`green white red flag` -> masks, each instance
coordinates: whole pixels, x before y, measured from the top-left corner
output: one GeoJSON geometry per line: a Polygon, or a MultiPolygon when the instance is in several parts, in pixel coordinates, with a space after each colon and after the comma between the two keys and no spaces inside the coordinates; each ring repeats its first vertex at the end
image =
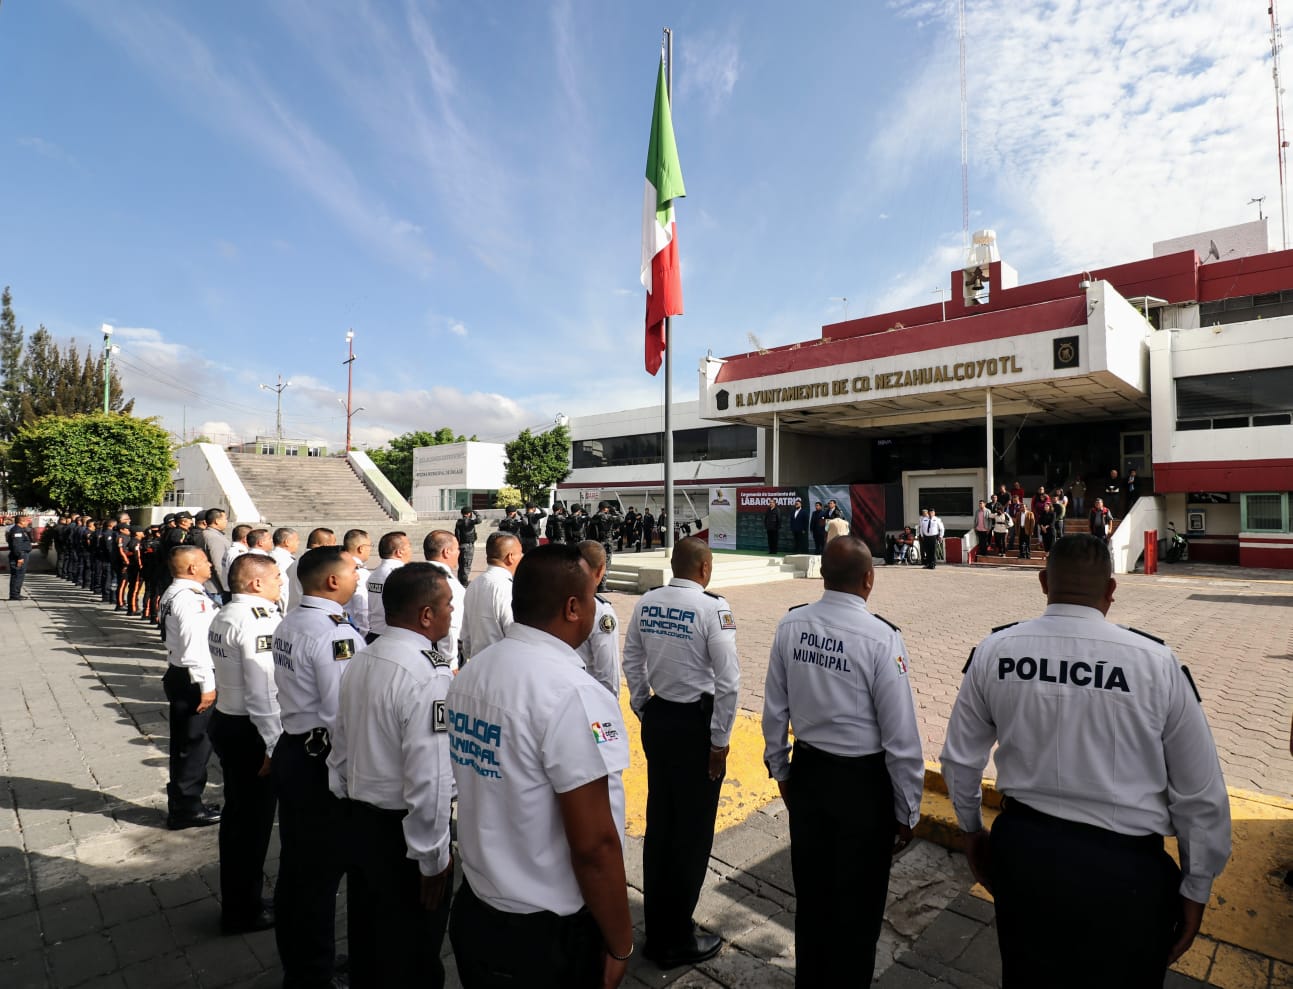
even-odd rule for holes
{"type": "Polygon", "coordinates": [[[677,152],[666,85],[664,59],[662,54],[658,76],[646,167],[643,218],[641,280],[646,292],[645,367],[652,376],[659,371],[665,349],[665,318],[683,313],[682,291],[677,249],[676,222],[672,200],[686,195],[677,152]]]}

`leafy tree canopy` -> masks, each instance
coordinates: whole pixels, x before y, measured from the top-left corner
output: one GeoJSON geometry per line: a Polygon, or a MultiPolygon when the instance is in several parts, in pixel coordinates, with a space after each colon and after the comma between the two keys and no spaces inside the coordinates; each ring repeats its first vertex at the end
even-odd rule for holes
{"type": "Polygon", "coordinates": [[[537,503],[549,489],[571,474],[570,462],[571,442],[568,426],[561,425],[542,433],[534,434],[527,428],[514,440],[505,445],[506,461],[506,483],[520,490],[525,501],[537,503]]]}
{"type": "Polygon", "coordinates": [[[369,452],[370,458],[406,499],[412,497],[414,451],[419,448],[477,440],[475,434],[469,438],[462,435],[455,435],[450,427],[442,427],[435,432],[413,431],[391,439],[386,448],[369,452]]]}
{"type": "Polygon", "coordinates": [[[64,512],[83,511],[102,516],[127,506],[157,504],[170,482],[174,463],[170,436],[152,419],[139,419],[122,413],[43,417],[23,427],[11,445],[8,460],[10,484],[20,503],[57,509],[64,512]]]}
{"type": "Polygon", "coordinates": [[[517,488],[505,486],[499,489],[496,493],[494,503],[494,507],[504,509],[515,507],[519,508],[524,506],[524,499],[521,493],[517,488]]]}

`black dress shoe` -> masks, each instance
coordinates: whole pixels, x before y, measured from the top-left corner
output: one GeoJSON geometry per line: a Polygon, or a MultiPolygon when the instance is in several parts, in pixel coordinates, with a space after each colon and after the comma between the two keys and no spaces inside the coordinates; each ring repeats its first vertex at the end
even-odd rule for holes
{"type": "Polygon", "coordinates": [[[263,909],[258,913],[249,917],[221,917],[221,930],[223,934],[228,935],[251,933],[267,930],[275,927],[275,915],[273,909],[263,909]]]}
{"type": "Polygon", "coordinates": [[[672,948],[660,950],[648,944],[643,949],[643,955],[661,969],[669,969],[698,964],[715,956],[722,947],[722,941],[718,936],[705,934],[693,934],[688,940],[672,948]]]}
{"type": "Polygon", "coordinates": [[[180,814],[170,814],[167,818],[167,827],[171,830],[181,830],[191,828],[212,826],[218,824],[221,819],[221,813],[219,809],[213,806],[205,805],[195,812],[180,814]]]}

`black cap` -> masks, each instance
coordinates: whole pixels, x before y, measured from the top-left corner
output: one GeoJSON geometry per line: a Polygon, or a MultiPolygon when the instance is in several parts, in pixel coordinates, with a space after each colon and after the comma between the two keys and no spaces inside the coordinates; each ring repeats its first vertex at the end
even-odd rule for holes
{"type": "Polygon", "coordinates": [[[469,515],[473,510],[469,507],[465,506],[461,508],[461,515],[465,516],[469,515]]]}
{"type": "Polygon", "coordinates": [[[176,520],[189,519],[191,520],[194,516],[188,511],[181,511],[175,515],[176,520]]]}
{"type": "MultiPolygon", "coordinates": [[[[176,516],[174,513],[170,513],[164,516],[162,524],[164,525],[169,523],[175,520],[176,516]]],[[[155,523],[153,527],[157,527],[155,523]]]]}

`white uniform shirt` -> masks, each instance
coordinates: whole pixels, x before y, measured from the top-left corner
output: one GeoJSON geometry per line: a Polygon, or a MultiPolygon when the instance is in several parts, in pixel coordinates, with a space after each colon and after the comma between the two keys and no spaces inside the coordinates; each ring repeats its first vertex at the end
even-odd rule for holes
{"type": "Polygon", "coordinates": [[[1052,603],[1041,617],[1004,628],[988,636],[973,652],[950,719],[941,763],[961,828],[969,832],[982,828],[980,780],[994,741],[998,790],[1043,813],[1128,835],[1177,835],[1183,872],[1181,895],[1206,904],[1213,878],[1220,873],[1230,854],[1230,818],[1228,798],[1215,744],[1191,679],[1168,647],[1157,640],[1106,621],[1097,609],[1052,603]]]}
{"type": "Polygon", "coordinates": [[[941,519],[934,517],[928,517],[921,520],[920,526],[921,530],[921,534],[927,537],[943,537],[945,533],[945,528],[941,519]]]}
{"type": "Polygon", "coordinates": [[[233,561],[250,551],[245,542],[231,542],[228,549],[219,564],[222,586],[226,590],[229,586],[229,574],[233,561]]]}
{"type": "Polygon", "coordinates": [[[908,672],[907,650],[899,630],[869,612],[865,601],[856,595],[827,589],[819,601],[794,608],[780,620],[775,633],[766,677],[763,719],[765,761],[773,778],[784,782],[791,775],[787,731],[792,725],[795,739],[837,756],[854,757],[883,752],[893,788],[895,819],[913,828],[918,820],[924,781],[924,765],[920,734],[908,672]]]}
{"type": "Polygon", "coordinates": [[[159,599],[159,615],[168,656],[168,665],[187,668],[193,683],[199,684],[203,693],[209,693],[217,688],[211,658],[207,646],[207,632],[217,609],[205,592],[201,583],[186,579],[175,579],[159,599]]]}
{"type": "Polygon", "coordinates": [[[393,557],[382,559],[377,567],[369,574],[366,586],[367,590],[368,628],[369,632],[381,635],[387,631],[384,601],[382,595],[386,580],[391,573],[404,565],[404,561],[393,557]]]}
{"type": "Polygon", "coordinates": [[[285,547],[277,546],[269,554],[279,566],[281,580],[281,595],[279,601],[281,611],[284,615],[290,605],[291,587],[289,575],[292,571],[295,558],[285,547]]]}
{"type": "Polygon", "coordinates": [[[298,571],[299,559],[294,559],[287,569],[287,582],[290,586],[286,596],[287,600],[285,613],[298,605],[303,595],[303,590],[299,580],[298,571]]]}
{"type": "Polygon", "coordinates": [[[283,731],[294,735],[306,733],[317,727],[326,727],[331,735],[336,719],[340,679],[347,661],[365,647],[363,636],[347,621],[340,605],[328,599],[306,595],[280,624],[274,635],[273,657],[283,731]]]}
{"type": "Polygon", "coordinates": [[[513,624],[512,601],[513,574],[504,567],[491,563],[481,575],[471,582],[465,590],[463,600],[464,611],[462,637],[464,654],[469,659],[503,638],[507,628],[513,624]]]}
{"type": "Polygon", "coordinates": [[[695,581],[674,577],[668,585],[648,592],[641,598],[627,632],[623,658],[623,671],[629,687],[631,708],[640,716],[652,692],[671,702],[690,703],[709,693],[714,697],[711,731],[711,745],[722,747],[729,743],[737,707],[740,671],[736,645],[734,617],[725,598],[707,592],[695,581]]]}
{"type": "Polygon", "coordinates": [[[370,630],[369,615],[369,599],[368,582],[371,576],[370,572],[364,565],[364,561],[352,556],[356,562],[359,579],[354,594],[347,604],[345,609],[354,625],[365,637],[370,630]]]}
{"type": "Polygon", "coordinates": [[[446,659],[434,650],[427,638],[404,628],[388,628],[378,640],[348,663],[341,679],[339,709],[328,760],[330,788],[339,799],[348,797],[383,809],[408,811],[402,823],[409,858],[416,860],[423,875],[434,876],[448,868],[450,849],[450,805],[453,783],[449,760],[445,697],[453,678],[446,659]]]}
{"type": "Polygon", "coordinates": [[[618,620],[612,605],[602,597],[597,596],[597,612],[593,629],[589,637],[576,651],[584,662],[586,671],[618,699],[620,684],[620,665],[618,620]]]}
{"type": "Polygon", "coordinates": [[[447,702],[452,768],[459,795],[458,840],[465,877],[478,897],[495,908],[513,914],[545,910],[567,917],[585,906],[573,869],[557,797],[606,776],[613,819],[623,842],[624,796],[621,773],[629,764],[628,738],[617,704],[583,669],[578,656],[564,642],[531,627],[514,623],[505,637],[466,665],[450,686],[447,702]]]}
{"type": "Polygon", "coordinates": [[[273,602],[254,595],[237,593],[217,613],[208,630],[208,646],[213,664],[217,687],[216,707],[225,715],[248,716],[265,744],[267,753],[271,756],[282,729],[274,675],[273,636],[282,618],[273,602]]]}
{"type": "Polygon", "coordinates": [[[450,631],[435,647],[450,660],[451,669],[456,671],[458,667],[459,643],[462,633],[464,618],[464,606],[465,590],[454,572],[446,565],[437,561],[429,561],[446,575],[452,595],[452,610],[450,631]]]}

